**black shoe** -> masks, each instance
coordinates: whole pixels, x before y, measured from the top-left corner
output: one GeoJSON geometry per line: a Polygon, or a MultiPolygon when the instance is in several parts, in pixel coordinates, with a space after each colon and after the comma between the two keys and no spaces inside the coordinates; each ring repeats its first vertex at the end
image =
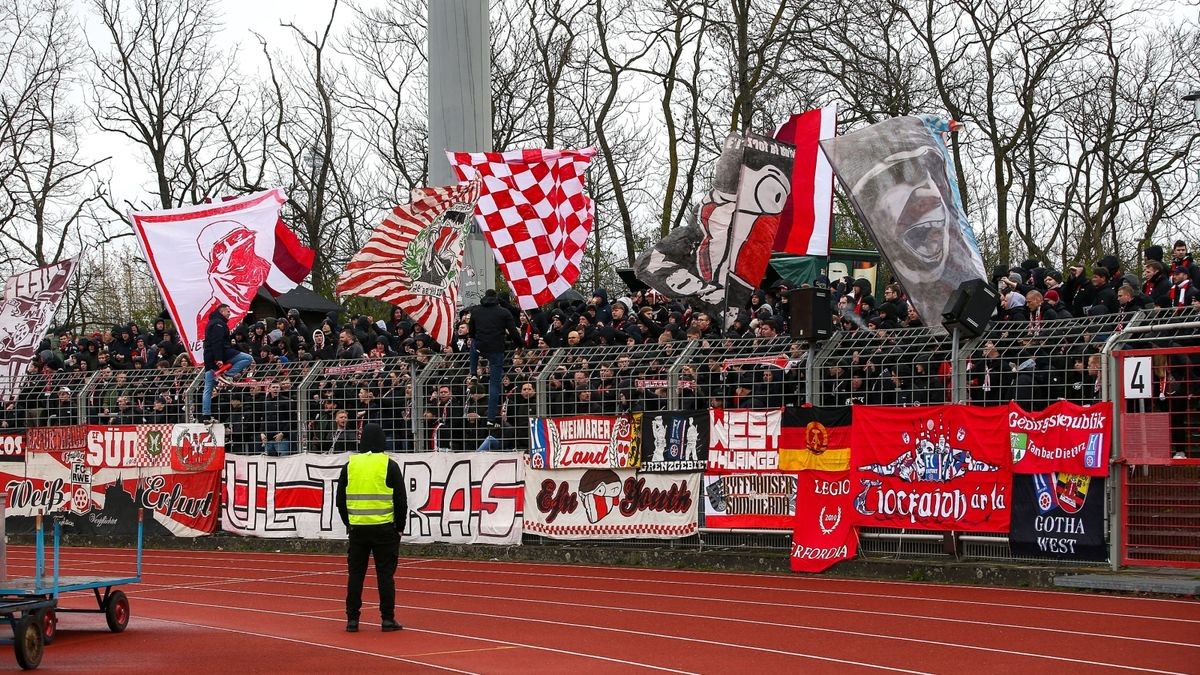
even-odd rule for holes
{"type": "Polygon", "coordinates": [[[358,632],[359,627],[359,623],[358,619],[348,619],[346,626],[346,631],[351,633],[358,632]]]}
{"type": "Polygon", "coordinates": [[[210,416],[203,419],[202,424],[210,426],[219,423],[215,417],[210,416]]]}
{"type": "Polygon", "coordinates": [[[393,632],[402,630],[403,626],[392,619],[384,619],[381,624],[381,628],[383,632],[393,632]]]}

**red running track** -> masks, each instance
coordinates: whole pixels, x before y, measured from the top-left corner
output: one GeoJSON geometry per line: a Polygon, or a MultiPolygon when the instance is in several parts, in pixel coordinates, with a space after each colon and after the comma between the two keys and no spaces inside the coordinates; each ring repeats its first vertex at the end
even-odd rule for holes
{"type": "MultiPolygon", "coordinates": [[[[1094,671],[1200,673],[1200,602],[1033,590],[853,580],[842,578],[676,571],[515,562],[403,559],[397,575],[399,633],[380,633],[372,575],[368,576],[362,630],[356,634],[344,633],[344,557],[321,555],[152,550],[145,553],[145,582],[127,587],[133,617],[126,633],[108,634],[102,615],[60,614],[60,635],[45,653],[41,670],[98,673],[165,672],[186,675],[236,669],[240,672],[463,672],[478,673],[583,672],[794,672],[1081,673],[1094,671]]],[[[67,549],[62,573],[117,577],[133,569],[133,552],[119,549],[67,549]]],[[[30,548],[10,548],[10,574],[31,563],[30,548]]],[[[64,596],[63,606],[95,606],[92,596],[64,596]]]]}

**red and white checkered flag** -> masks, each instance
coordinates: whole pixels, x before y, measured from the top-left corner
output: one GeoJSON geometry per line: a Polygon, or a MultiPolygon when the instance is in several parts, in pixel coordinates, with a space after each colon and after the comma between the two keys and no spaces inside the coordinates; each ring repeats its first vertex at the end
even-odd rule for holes
{"type": "Polygon", "coordinates": [[[479,191],[479,181],[470,181],[457,186],[413,190],[412,204],[395,207],[388,213],[361,250],[355,255],[339,278],[336,287],[336,294],[369,297],[396,305],[424,327],[439,344],[448,346],[452,338],[458,294],[458,277],[462,267],[463,243],[470,229],[470,217],[474,210],[479,191]]]}
{"type": "Polygon", "coordinates": [[[594,213],[592,200],[583,192],[586,168],[596,152],[593,147],[579,150],[536,149],[493,153],[446,152],[451,164],[461,181],[479,177],[482,183],[476,216],[500,267],[523,309],[532,309],[553,301],[572,286],[579,276],[584,246],[592,228],[594,213]]]}

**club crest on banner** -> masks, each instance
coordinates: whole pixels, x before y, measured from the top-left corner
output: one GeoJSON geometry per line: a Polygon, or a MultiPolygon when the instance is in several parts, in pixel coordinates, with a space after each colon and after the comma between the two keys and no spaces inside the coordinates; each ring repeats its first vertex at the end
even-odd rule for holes
{"type": "Polygon", "coordinates": [[[857,493],[854,502],[858,525],[965,531],[1007,531],[1011,514],[1012,469],[1005,408],[957,405],[914,408],[874,406],[866,416],[855,413],[852,433],[853,456],[851,477],[857,493]]]}
{"type": "Polygon", "coordinates": [[[171,467],[176,470],[190,472],[219,470],[224,458],[224,425],[220,424],[209,425],[197,424],[178,424],[171,427],[170,444],[171,467]]]}

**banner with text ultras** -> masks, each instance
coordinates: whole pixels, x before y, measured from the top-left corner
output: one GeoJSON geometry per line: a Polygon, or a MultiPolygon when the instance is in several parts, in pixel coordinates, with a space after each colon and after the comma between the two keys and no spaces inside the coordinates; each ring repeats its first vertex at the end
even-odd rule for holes
{"type": "MultiPolygon", "coordinates": [[[[116,427],[84,426],[29,429],[26,438],[26,463],[0,466],[0,477],[8,494],[9,531],[33,532],[35,515],[40,512],[59,513],[65,531],[83,534],[135,534],[138,507],[146,509],[145,536],[199,536],[215,532],[217,520],[216,498],[220,483],[220,471],[177,471],[171,467],[173,426],[169,425],[145,425],[116,427]]],[[[196,440],[195,452],[203,452],[199,446],[213,446],[207,438],[196,440]]]]}
{"type": "Polygon", "coordinates": [[[630,417],[590,416],[530,419],[530,467],[539,469],[590,468],[634,468],[638,458],[633,455],[634,433],[633,421],[630,417]]]}
{"type": "Polygon", "coordinates": [[[1008,532],[1011,512],[1012,458],[1008,442],[1007,408],[946,405],[913,407],[855,406],[852,427],[851,486],[856,495],[854,504],[860,526],[969,531],[1008,532]]]}
{"type": "Polygon", "coordinates": [[[554,539],[618,539],[641,538],[667,539],[687,537],[698,531],[695,496],[699,487],[700,473],[639,473],[629,469],[568,469],[548,471],[529,468],[526,474],[525,496],[529,507],[526,511],[524,527],[527,532],[554,539]]]}
{"type": "MultiPolygon", "coordinates": [[[[474,453],[467,455],[439,453],[407,453],[390,455],[400,466],[406,482],[409,513],[404,540],[410,543],[482,543],[510,545],[520,544],[523,504],[524,457],[516,453],[474,453]]],[[[345,539],[346,532],[337,514],[334,496],[337,476],[350,457],[348,453],[329,455],[297,455],[281,457],[227,455],[221,529],[237,534],[270,538],[345,539]]]]}

